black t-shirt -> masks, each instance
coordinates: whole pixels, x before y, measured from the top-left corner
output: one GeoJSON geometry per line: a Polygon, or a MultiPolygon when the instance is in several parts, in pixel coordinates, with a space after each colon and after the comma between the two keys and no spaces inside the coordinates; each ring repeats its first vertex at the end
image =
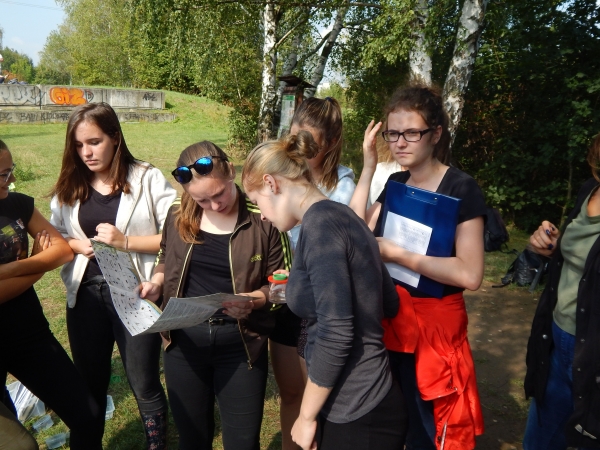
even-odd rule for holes
{"type": "MultiPolygon", "coordinates": [[[[121,198],[121,191],[107,195],[102,194],[90,187],[90,193],[87,200],[81,203],[78,217],[80,225],[87,238],[92,238],[97,235],[96,228],[99,223],[107,223],[114,226],[116,222],[116,218],[121,198]]],[[[91,258],[83,278],[85,280],[98,275],[103,275],[95,258],[91,258]]]]}
{"type": "MultiPolygon", "coordinates": [[[[436,192],[445,195],[460,199],[462,200],[458,216],[458,224],[486,214],[486,208],[484,196],[478,184],[472,177],[456,168],[450,167],[445,174],[436,192]]],[[[404,171],[391,174],[388,180],[404,183],[410,178],[410,171],[404,171]]],[[[464,289],[455,286],[445,285],[443,294],[444,296],[464,291],[464,289]]],[[[412,287],[404,286],[413,297],[430,297],[430,295],[423,293],[412,287]]],[[[378,218],[374,232],[376,236],[381,236],[382,230],[381,230],[383,214],[380,214],[378,218]]],[[[387,191],[387,181],[386,186],[376,201],[384,205],[387,191]]],[[[452,256],[457,255],[453,246],[452,256]]]]}
{"type": "MultiPolygon", "coordinates": [[[[233,285],[229,260],[229,242],[232,234],[213,234],[202,231],[203,244],[194,244],[189,267],[183,290],[184,297],[192,297],[203,296],[218,293],[233,293],[233,285]]],[[[229,317],[223,314],[218,313],[213,317],[229,317]]]]}
{"type": "MultiPolygon", "coordinates": [[[[0,263],[3,264],[22,259],[28,258],[28,237],[27,228],[34,210],[34,198],[18,193],[9,193],[7,198],[0,200],[0,263]]],[[[46,328],[48,325],[33,286],[15,298],[0,304],[0,347],[4,344],[8,344],[11,340],[20,339],[40,327],[46,328]]]]}

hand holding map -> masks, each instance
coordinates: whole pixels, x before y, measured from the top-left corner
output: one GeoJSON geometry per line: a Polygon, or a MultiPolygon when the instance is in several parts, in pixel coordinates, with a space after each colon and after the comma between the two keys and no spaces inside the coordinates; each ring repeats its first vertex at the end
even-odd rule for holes
{"type": "Polygon", "coordinates": [[[201,297],[185,298],[171,298],[163,312],[152,302],[139,297],[141,279],[133,263],[130,253],[100,242],[91,240],[96,258],[106,281],[109,286],[115,308],[124,325],[133,336],[137,335],[190,327],[206,321],[218,311],[226,301],[247,302],[254,299],[253,297],[221,293],[201,297]]]}

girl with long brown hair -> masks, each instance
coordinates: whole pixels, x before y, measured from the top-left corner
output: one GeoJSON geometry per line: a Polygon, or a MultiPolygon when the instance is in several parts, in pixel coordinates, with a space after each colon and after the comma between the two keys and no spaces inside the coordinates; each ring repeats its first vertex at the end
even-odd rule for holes
{"type": "Polygon", "coordinates": [[[148,450],[166,449],[167,401],[159,377],[160,339],[158,335],[131,336],[120,320],[113,305],[110,292],[94,256],[90,238],[129,251],[141,277],[149,279],[159,250],[160,232],[168,210],[177,194],[159,170],[144,162],[135,159],[127,147],[117,116],[113,109],[106,103],[90,103],[76,108],[69,119],[62,165],[58,180],[52,191],[52,224],[64,235],[76,257],[62,268],[61,275],[67,289],[67,326],[74,363],[86,380],[98,404],[105,409],[107,391],[110,379],[113,348],[116,340],[131,388],[137,401],[145,432],[148,450]]]}
{"type": "Polygon", "coordinates": [[[153,301],[162,300],[163,308],[171,297],[198,297],[218,293],[238,294],[253,297],[248,301],[225,303],[221,309],[205,322],[193,327],[163,333],[165,345],[164,366],[170,405],[179,434],[179,448],[183,450],[211,450],[214,434],[214,402],[216,398],[219,407],[223,444],[226,450],[259,450],[261,426],[268,369],[267,341],[274,324],[274,317],[270,310],[268,276],[278,269],[289,269],[290,250],[287,235],[279,233],[270,223],[262,220],[260,211],[248,200],[235,183],[235,168],[223,151],[211,142],[203,141],[187,147],[182,153],[172,174],[184,189],[180,204],[172,207],[166,219],[158,262],[151,281],[143,284],[140,296],[153,301]]]}
{"type": "Polygon", "coordinates": [[[375,203],[367,209],[367,197],[377,162],[376,137],[383,124],[371,121],[366,130],[363,143],[364,167],[350,206],[378,236],[382,236],[382,207],[385,203],[390,181],[396,182],[461,199],[453,249],[450,257],[427,256],[411,252],[382,237],[377,238],[383,261],[395,263],[443,284],[443,297],[439,299],[408,285],[396,284],[400,300],[400,313],[393,319],[384,321],[385,332],[384,337],[394,375],[401,384],[409,408],[410,420],[406,445],[408,449],[433,449],[442,447],[468,449],[475,448],[475,436],[483,433],[483,421],[471,352],[467,337],[467,317],[463,295],[464,289],[477,290],[482,281],[484,262],[483,239],[483,218],[486,212],[483,194],[473,177],[445,163],[449,150],[448,118],[439,89],[415,84],[399,88],[392,96],[385,110],[386,128],[381,133],[397,163],[407,170],[393,174],[375,203]]]}

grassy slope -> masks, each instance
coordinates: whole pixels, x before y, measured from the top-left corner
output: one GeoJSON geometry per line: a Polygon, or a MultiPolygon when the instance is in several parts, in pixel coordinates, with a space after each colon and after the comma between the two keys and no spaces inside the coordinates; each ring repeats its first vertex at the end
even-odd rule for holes
{"type": "MultiPolygon", "coordinates": [[[[162,170],[169,180],[179,154],[186,146],[201,140],[209,140],[225,148],[227,141],[227,108],[205,99],[186,95],[168,92],[166,98],[167,108],[178,116],[174,123],[128,123],[122,125],[125,138],[134,157],[150,162],[162,170]]],[[[66,130],[66,124],[23,125],[4,125],[0,126],[0,137],[9,147],[18,166],[17,177],[28,181],[17,181],[17,190],[36,198],[36,205],[45,216],[49,218],[49,200],[46,196],[55,181],[60,168],[66,130]]],[[[113,359],[113,380],[108,391],[115,400],[116,409],[113,419],[106,422],[104,445],[105,449],[143,449],[145,442],[136,404],[128,386],[118,351],[114,350],[113,359]]],[[[65,291],[57,270],[48,274],[35,286],[53,331],[64,347],[68,349],[65,316],[65,291]]],[[[278,405],[274,383],[271,376],[269,382],[268,399],[265,405],[265,415],[262,440],[264,448],[279,448],[278,421],[278,405]]],[[[44,450],[44,438],[67,429],[54,414],[56,425],[35,437],[44,450]]],[[[171,422],[169,438],[171,448],[176,448],[176,430],[171,422]]],[[[220,436],[217,436],[215,448],[221,448],[220,436]]]]}

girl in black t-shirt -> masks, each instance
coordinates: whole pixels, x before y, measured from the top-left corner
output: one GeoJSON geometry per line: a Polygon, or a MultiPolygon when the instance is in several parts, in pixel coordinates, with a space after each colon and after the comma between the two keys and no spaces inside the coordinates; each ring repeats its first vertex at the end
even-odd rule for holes
{"type": "Polygon", "coordinates": [[[387,143],[395,161],[408,171],[392,174],[377,201],[367,210],[368,193],[377,162],[376,138],[383,124],[371,121],[366,130],[363,144],[364,167],[350,206],[377,235],[381,236],[382,209],[390,180],[461,199],[453,250],[450,257],[436,257],[413,253],[382,237],[377,237],[383,261],[397,264],[444,285],[443,297],[438,299],[407,285],[397,285],[400,302],[400,312],[396,318],[384,321],[384,341],[388,350],[393,372],[402,385],[411,419],[407,440],[407,448],[436,449],[435,443],[445,441],[447,447],[470,449],[475,447],[475,435],[483,434],[483,423],[470,348],[466,336],[467,316],[462,293],[464,289],[477,290],[482,280],[484,263],[483,232],[485,204],[482,192],[473,178],[461,171],[447,165],[450,138],[447,114],[444,110],[442,97],[436,89],[422,85],[412,85],[397,89],[385,109],[386,125],[381,135],[387,143]]]}
{"type": "MultiPolygon", "coordinates": [[[[9,372],[59,415],[71,431],[71,449],[101,449],[102,433],[96,425],[97,418],[103,415],[67,354],[52,334],[33,286],[47,271],[52,270],[72,259],[73,254],[65,240],[48,222],[34,206],[34,199],[22,194],[9,192],[9,185],[15,180],[12,156],[5,144],[0,140],[0,378],[4,383],[9,372]],[[32,253],[28,258],[28,234],[35,237],[32,253]]],[[[15,448],[23,441],[13,440],[15,431],[21,435],[20,439],[28,439],[21,433],[22,429],[9,420],[7,414],[1,414],[0,427],[0,448],[15,448]]],[[[29,441],[24,448],[37,448],[34,441],[29,441]]],[[[4,400],[14,413],[14,407],[9,399],[4,400]]]]}

